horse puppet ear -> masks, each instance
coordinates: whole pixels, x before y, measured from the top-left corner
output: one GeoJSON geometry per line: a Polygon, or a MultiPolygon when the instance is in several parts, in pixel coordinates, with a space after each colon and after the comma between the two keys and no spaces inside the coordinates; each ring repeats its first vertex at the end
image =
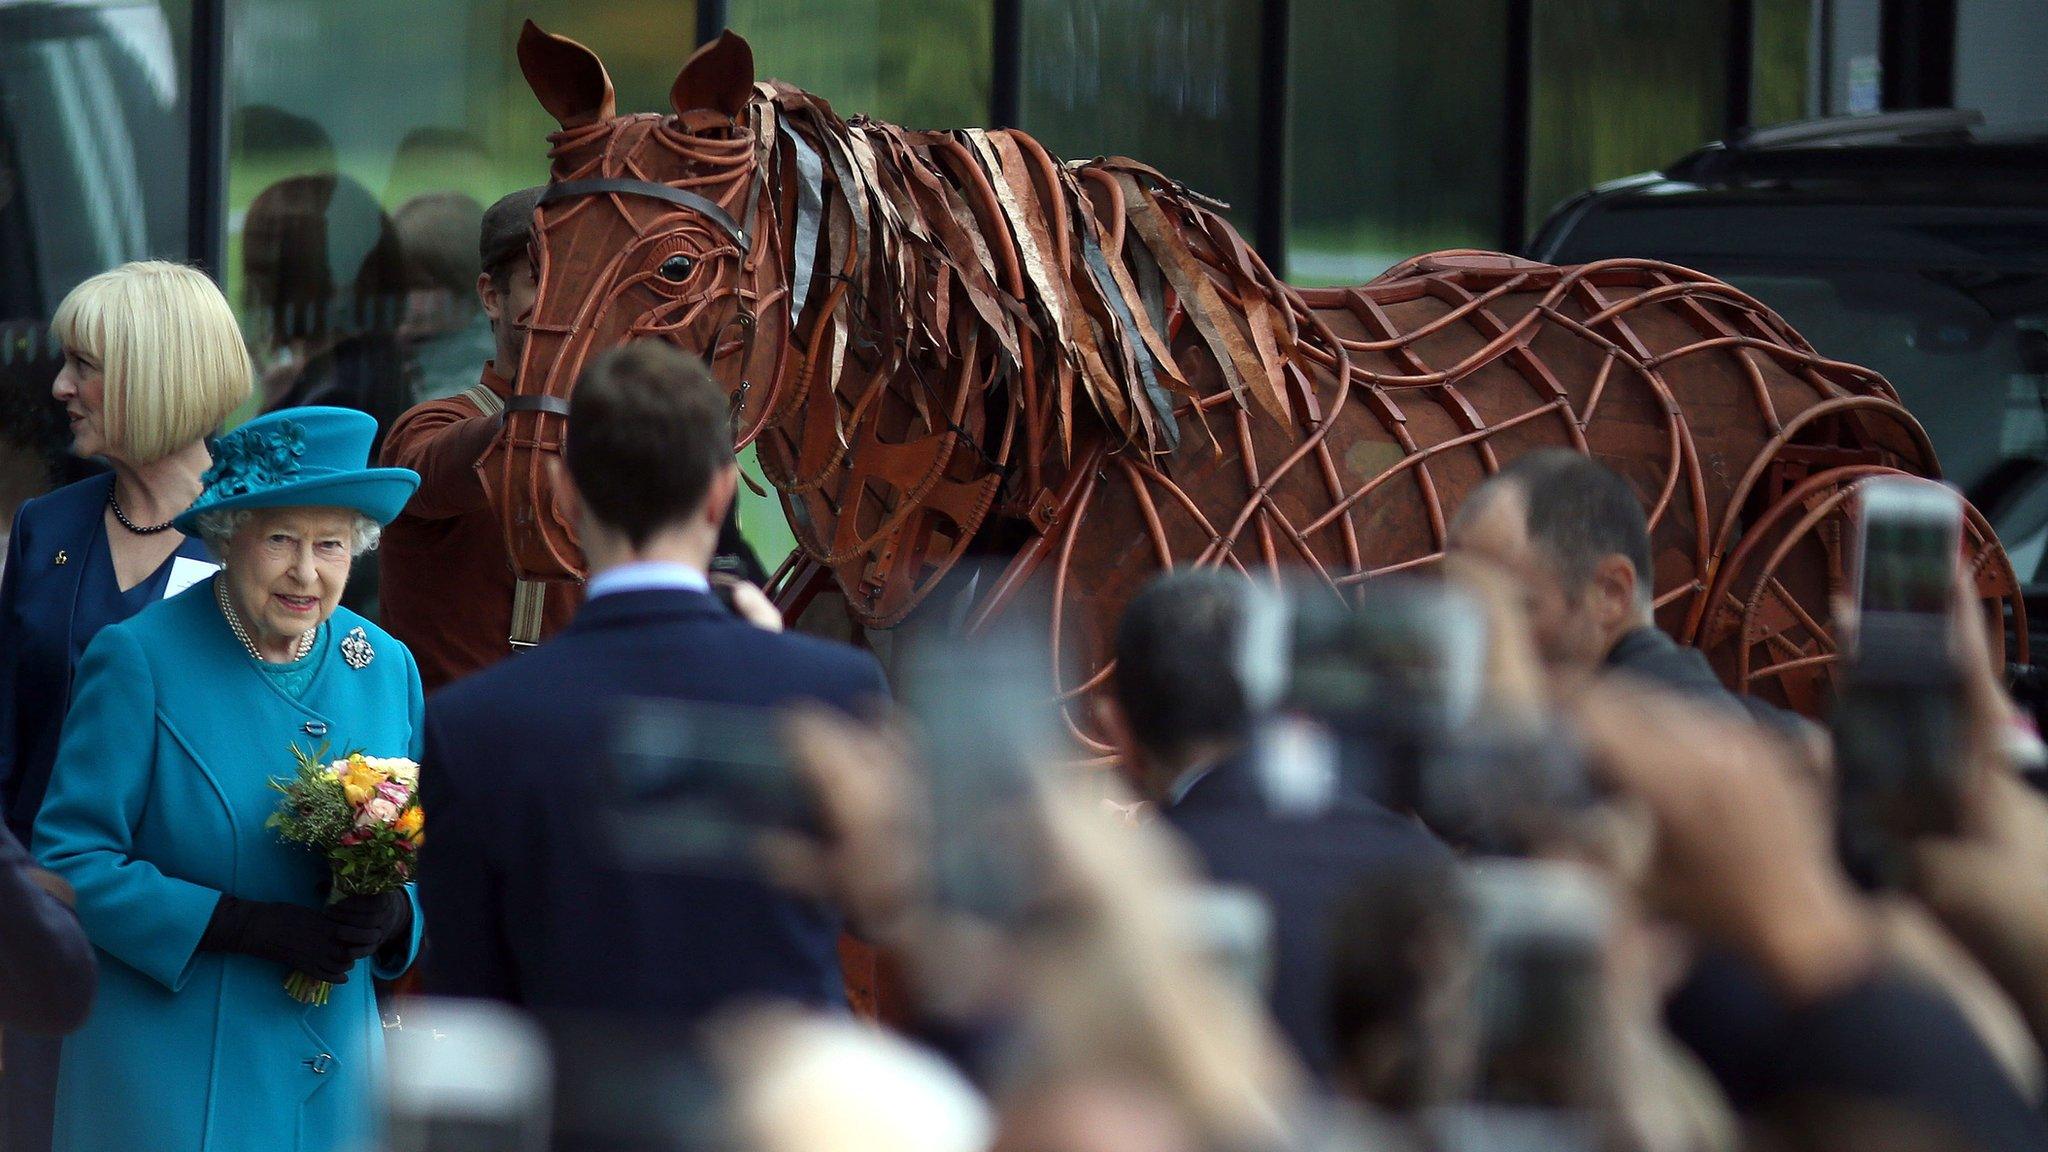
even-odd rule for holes
{"type": "Polygon", "coordinates": [[[694,110],[712,110],[730,119],[740,116],[751,97],[755,80],[753,54],[746,39],[726,30],[716,39],[696,49],[683,66],[671,89],[671,103],[678,116],[686,117],[694,110]]]}
{"type": "Polygon", "coordinates": [[[614,118],[616,108],[613,86],[599,57],[587,47],[569,38],[546,32],[529,19],[525,20],[516,49],[523,75],[542,105],[566,130],[614,118]]]}

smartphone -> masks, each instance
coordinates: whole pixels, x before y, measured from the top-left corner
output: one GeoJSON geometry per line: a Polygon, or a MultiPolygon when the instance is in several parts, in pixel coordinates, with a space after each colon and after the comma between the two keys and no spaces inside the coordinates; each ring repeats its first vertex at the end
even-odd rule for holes
{"type": "Polygon", "coordinates": [[[1018,622],[977,637],[929,634],[899,648],[900,699],[915,731],[924,766],[930,834],[930,871],[935,901],[940,907],[1007,926],[1019,923],[1035,899],[1044,874],[1037,797],[1040,778],[1054,763],[1073,760],[1073,752],[1062,738],[1049,657],[1039,633],[1018,622]]]}
{"type": "Polygon", "coordinates": [[[1615,1069],[1601,960],[1613,918],[1607,889],[1586,869],[1561,862],[1486,860],[1467,865],[1466,883],[1472,915],[1471,939],[1476,969],[1470,1008],[1476,1040],[1460,1104],[1432,1112],[1425,1125],[1445,1146],[1501,1152],[1592,1152],[1601,1145],[1615,1069]]]}
{"type": "Polygon", "coordinates": [[[1317,724],[1330,733],[1336,747],[1340,782],[1401,812],[1419,810],[1423,766],[1476,717],[1483,694],[1487,638],[1483,609],[1463,591],[1440,581],[1394,575],[1367,584],[1361,605],[1353,609],[1316,587],[1293,589],[1288,683],[1282,706],[1288,715],[1317,724]]]}
{"type": "Polygon", "coordinates": [[[1860,487],[1858,533],[1855,554],[1855,584],[1858,619],[1857,663],[1908,664],[1946,660],[1963,521],[1962,502],[1952,491],[1933,482],[1903,477],[1882,477],[1867,481],[1860,487]]]}
{"type": "Polygon", "coordinates": [[[1896,888],[1907,879],[1909,843],[1922,836],[1952,834],[1960,827],[1963,783],[1958,750],[1960,714],[1960,671],[1951,658],[1951,630],[1963,517],[1963,504],[1953,492],[1931,481],[1889,477],[1867,481],[1861,489],[1854,579],[1858,613],[1856,649],[1839,686],[1830,721],[1836,755],[1836,840],[1845,868],[1859,885],[1872,890],[1896,888]]]}
{"type": "Polygon", "coordinates": [[[387,1022],[384,1030],[389,1072],[384,1081],[389,1109],[389,1146],[393,1152],[542,1152],[550,1146],[553,1069],[549,1044],[543,1031],[529,1016],[507,1005],[477,1000],[412,998],[395,1024],[387,1022]]]}
{"type": "Polygon", "coordinates": [[[758,869],[757,845],[762,835],[773,831],[818,836],[820,820],[813,797],[796,774],[780,735],[777,715],[769,709],[653,698],[628,698],[612,714],[600,777],[598,814],[604,842],[617,866],[636,871],[704,872],[750,874],[758,869]]]}
{"type": "Polygon", "coordinates": [[[1467,885],[1474,916],[1475,993],[1479,1039],[1473,1100],[1503,1106],[1573,1109],[1597,1108],[1602,1086],[1612,1079],[1601,959],[1612,920],[1609,893],[1585,867],[1557,861],[1487,859],[1468,864],[1467,885]]]}

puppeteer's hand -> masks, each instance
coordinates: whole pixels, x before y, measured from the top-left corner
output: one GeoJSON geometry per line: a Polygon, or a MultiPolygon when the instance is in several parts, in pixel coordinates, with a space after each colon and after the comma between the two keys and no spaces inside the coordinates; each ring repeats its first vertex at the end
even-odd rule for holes
{"type": "Polygon", "coordinates": [[[709,578],[714,594],[733,612],[749,623],[772,632],[783,632],[785,624],[780,613],[762,590],[750,582],[728,574],[713,572],[709,578]]]}

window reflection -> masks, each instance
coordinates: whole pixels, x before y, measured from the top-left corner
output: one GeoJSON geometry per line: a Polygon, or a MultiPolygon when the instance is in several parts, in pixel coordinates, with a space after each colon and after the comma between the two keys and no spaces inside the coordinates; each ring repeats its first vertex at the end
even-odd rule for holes
{"type": "Polygon", "coordinates": [[[912,5],[886,0],[733,0],[729,15],[731,27],[753,45],[758,76],[778,79],[825,97],[843,118],[858,114],[919,128],[977,127],[988,122],[993,8],[988,0],[922,0],[912,5]]]}
{"type": "Polygon", "coordinates": [[[1702,0],[1679,5],[1656,0],[1545,0],[1535,5],[1529,187],[1525,224],[1531,232],[1560,201],[1595,183],[1658,167],[1725,133],[1727,72],[1725,54],[1730,4],[1725,0],[1702,0]]]}
{"type": "Polygon", "coordinates": [[[1455,7],[1423,0],[1296,0],[1291,10],[1291,75],[1288,278],[1299,285],[1362,283],[1411,255],[1454,247],[1494,247],[1500,244],[1506,0],[1473,0],[1455,7]]]}
{"type": "Polygon", "coordinates": [[[1259,31],[1260,3],[1250,0],[1024,0],[1022,124],[1056,154],[1072,159],[1118,153],[1143,160],[1201,193],[1228,201],[1232,223],[1248,233],[1257,214],[1259,31]]]}
{"type": "Polygon", "coordinates": [[[1818,5],[1815,0],[1753,0],[1753,70],[1750,123],[1755,126],[1768,126],[1816,114],[1810,77],[1812,67],[1813,31],[1818,5]]]}
{"type": "Polygon", "coordinates": [[[0,4],[0,518],[9,523],[17,504],[43,490],[49,480],[72,478],[83,465],[67,457],[68,432],[48,392],[62,359],[46,330],[51,312],[67,292],[89,276],[129,260],[184,255],[188,209],[186,61],[188,57],[190,2],[152,3],[129,0],[76,0],[65,4],[0,4]]]}

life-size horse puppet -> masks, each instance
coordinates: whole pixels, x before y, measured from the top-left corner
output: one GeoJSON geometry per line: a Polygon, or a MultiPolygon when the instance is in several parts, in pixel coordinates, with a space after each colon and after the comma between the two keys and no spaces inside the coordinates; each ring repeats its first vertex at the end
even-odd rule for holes
{"type": "MultiPolygon", "coordinates": [[[[1883,472],[1940,475],[1926,435],[1876,373],[1823,358],[1769,308],[1725,284],[1673,265],[1626,259],[1560,269],[1489,253],[1449,252],[1411,259],[1364,287],[1299,291],[1279,281],[1209,201],[1145,165],[1122,157],[1063,164],[1022,131],[921,131],[835,114],[822,99],[777,83],[756,84],[750,47],[731,33],[695,52],[674,82],[671,114],[616,115],[609,77],[592,51],[527,24],[518,47],[525,78],[562,129],[551,136],[552,182],[536,213],[538,296],[505,430],[484,465],[502,494],[511,560],[526,578],[577,578],[584,563],[550,486],[574,379],[589,356],[634,337],[658,337],[705,356],[732,398],[738,445],[754,444],[801,544],[778,585],[793,608],[833,582],[859,626],[887,630],[911,617],[969,551],[1008,558],[999,578],[952,585],[942,597],[976,625],[996,617],[1031,578],[1052,586],[1054,643],[1085,676],[1059,688],[1070,703],[1108,675],[1105,641],[1122,606],[1146,578],[1167,565],[1227,565],[1255,573],[1300,565],[1341,594],[1380,574],[1423,568],[1440,556],[1448,516],[1471,487],[1520,453],[1555,444],[1591,453],[1632,479],[1652,516],[1659,623],[1707,652],[1732,686],[1812,711],[1835,654],[1824,620],[1830,591],[1840,587],[1854,484],[1883,472]]],[[[1964,548],[1987,606],[2023,613],[2012,569],[1985,522],[1972,512],[1964,548]]]]}

